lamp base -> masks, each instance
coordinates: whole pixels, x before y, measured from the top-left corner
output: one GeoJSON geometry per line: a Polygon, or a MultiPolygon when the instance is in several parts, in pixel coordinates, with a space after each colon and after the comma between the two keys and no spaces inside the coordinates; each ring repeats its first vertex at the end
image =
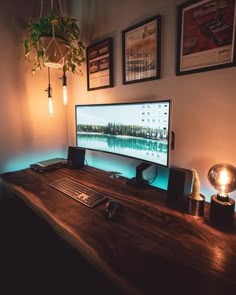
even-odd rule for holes
{"type": "Polygon", "coordinates": [[[217,195],[213,195],[211,198],[210,213],[210,219],[213,225],[217,227],[224,228],[233,228],[234,222],[234,213],[235,201],[232,199],[230,197],[228,201],[222,201],[217,198],[217,195]]]}

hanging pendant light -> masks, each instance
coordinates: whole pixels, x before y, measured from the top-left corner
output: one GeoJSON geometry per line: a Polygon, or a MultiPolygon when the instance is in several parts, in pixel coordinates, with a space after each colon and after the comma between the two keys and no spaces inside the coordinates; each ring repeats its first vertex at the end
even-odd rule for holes
{"type": "Polygon", "coordinates": [[[49,115],[52,116],[53,116],[53,104],[52,93],[52,89],[50,83],[50,69],[48,66],[48,87],[45,91],[49,92],[48,93],[48,105],[49,115]]]}
{"type": "Polygon", "coordinates": [[[63,104],[66,105],[67,105],[68,101],[67,85],[67,78],[65,72],[64,70],[63,75],[61,79],[62,79],[62,84],[63,100],[63,104]]]}

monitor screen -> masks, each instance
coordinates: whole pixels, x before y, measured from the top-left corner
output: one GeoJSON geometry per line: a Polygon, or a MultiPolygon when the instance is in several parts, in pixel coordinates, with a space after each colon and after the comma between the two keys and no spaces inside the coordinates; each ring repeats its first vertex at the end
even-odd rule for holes
{"type": "Polygon", "coordinates": [[[164,101],[141,102],[131,103],[110,104],[90,105],[75,105],[76,115],[76,137],[77,147],[93,150],[111,153],[134,158],[147,162],[154,163],[163,166],[168,167],[169,163],[169,142],[170,110],[170,100],[164,101]]]}

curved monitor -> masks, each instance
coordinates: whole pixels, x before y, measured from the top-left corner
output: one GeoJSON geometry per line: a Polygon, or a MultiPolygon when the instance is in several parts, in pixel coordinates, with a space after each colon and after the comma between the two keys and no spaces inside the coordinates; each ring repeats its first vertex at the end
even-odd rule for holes
{"type": "Polygon", "coordinates": [[[76,141],[77,147],[116,154],[130,157],[138,159],[142,161],[157,164],[165,167],[169,167],[169,146],[170,106],[170,99],[163,101],[139,102],[132,103],[81,105],[75,105],[76,117],[76,141]]]}

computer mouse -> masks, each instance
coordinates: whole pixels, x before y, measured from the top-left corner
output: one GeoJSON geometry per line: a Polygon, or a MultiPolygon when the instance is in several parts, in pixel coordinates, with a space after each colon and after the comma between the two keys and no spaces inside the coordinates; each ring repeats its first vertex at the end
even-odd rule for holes
{"type": "Polygon", "coordinates": [[[117,212],[118,209],[120,209],[121,205],[120,203],[114,200],[110,200],[106,202],[105,207],[103,210],[103,214],[105,218],[110,219],[108,220],[112,219],[117,212]]]}

